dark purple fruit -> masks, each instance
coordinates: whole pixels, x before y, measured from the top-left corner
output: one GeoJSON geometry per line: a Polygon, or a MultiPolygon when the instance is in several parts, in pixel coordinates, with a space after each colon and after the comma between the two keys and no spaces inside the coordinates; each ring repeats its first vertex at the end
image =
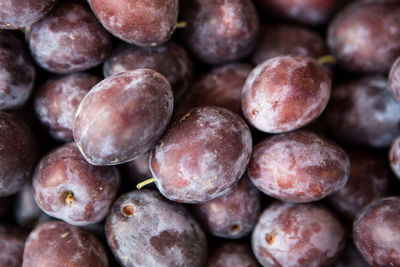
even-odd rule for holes
{"type": "Polygon", "coordinates": [[[207,231],[213,235],[225,238],[240,238],[246,235],[252,231],[260,213],[261,205],[259,191],[253,187],[251,183],[246,176],[241,179],[236,187],[227,193],[219,197],[213,199],[207,202],[196,205],[192,208],[197,215],[202,225],[207,231]]]}
{"type": "Polygon", "coordinates": [[[342,0],[275,0],[256,0],[261,7],[271,16],[280,19],[288,20],[312,25],[320,25],[326,23],[335,9],[342,0]]]}
{"type": "Polygon", "coordinates": [[[252,69],[251,65],[243,63],[234,63],[214,68],[209,72],[199,77],[191,83],[187,91],[177,106],[175,112],[174,110],[176,116],[182,116],[189,110],[194,107],[215,106],[226,108],[238,114],[241,114],[241,94],[243,86],[252,69]]]}
{"type": "MultiPolygon", "coordinates": [[[[0,106],[0,110],[15,108],[22,106],[28,99],[31,94],[34,84],[36,73],[34,66],[29,57],[24,45],[23,41],[9,31],[0,30],[0,106]]],[[[0,6],[0,8],[0,14],[2,11],[0,6]]]]}
{"type": "Polygon", "coordinates": [[[374,75],[357,79],[338,86],[333,91],[330,102],[326,110],[324,118],[330,132],[336,139],[345,144],[356,146],[367,146],[375,148],[386,148],[390,146],[396,137],[400,135],[400,103],[395,100],[388,90],[388,84],[384,76],[378,75],[374,75]]]}
{"type": "Polygon", "coordinates": [[[54,150],[44,157],[37,166],[33,178],[33,187],[35,199],[40,208],[49,215],[63,220],[74,225],[84,225],[93,224],[98,222],[105,218],[116,195],[119,185],[119,175],[115,167],[104,167],[94,166],[88,163],[83,157],[74,143],[69,143],[54,150]]]}
{"type": "Polygon", "coordinates": [[[260,64],[267,60],[278,56],[292,54],[307,56],[317,59],[327,54],[324,41],[322,37],[318,33],[301,26],[286,24],[264,24],[261,28],[258,41],[255,49],[251,57],[252,63],[256,65],[260,64]]]}
{"type": "Polygon", "coordinates": [[[51,72],[58,73],[69,73],[86,70],[96,66],[103,62],[111,48],[111,36],[102,28],[100,24],[86,6],[75,2],[60,1],[50,13],[46,17],[26,28],[26,36],[33,56],[37,63],[43,68],[51,72]]]}
{"type": "Polygon", "coordinates": [[[108,243],[118,261],[124,266],[172,266],[181,267],[188,266],[195,267],[204,265],[207,255],[207,243],[205,235],[200,227],[183,206],[166,200],[156,192],[147,190],[136,190],[122,196],[116,201],[106,222],[106,235],[108,243]]]}
{"type": "Polygon", "coordinates": [[[400,102],[400,57],[398,57],[391,67],[388,80],[389,86],[389,90],[390,92],[397,101],[400,102]]]}
{"type": "Polygon", "coordinates": [[[322,65],[312,58],[299,55],[290,55],[286,56],[280,56],[270,59],[259,65],[251,72],[246,81],[242,93],[242,108],[243,114],[249,123],[260,131],[271,133],[278,133],[285,132],[297,129],[309,123],[320,115],[327,105],[330,96],[331,88],[331,81],[322,65]]]}
{"type": "Polygon", "coordinates": [[[22,266],[23,254],[24,250],[24,246],[26,238],[26,234],[20,229],[8,226],[0,225],[0,265],[6,267],[18,267],[22,266]]]}
{"type": "Polygon", "coordinates": [[[187,25],[185,29],[181,30],[181,35],[186,44],[199,59],[208,64],[221,64],[240,59],[248,55],[253,49],[255,44],[259,26],[259,21],[254,5],[251,0],[227,0],[223,1],[217,0],[192,0],[188,1],[181,1],[182,8],[180,10],[180,15],[183,21],[186,21],[187,25]]]}
{"type": "Polygon", "coordinates": [[[164,45],[148,48],[143,48],[124,43],[119,46],[104,63],[103,70],[104,76],[107,77],[118,73],[136,69],[147,68],[157,71],[167,78],[171,85],[175,100],[180,98],[187,88],[193,73],[193,65],[191,60],[185,49],[176,42],[170,41],[164,45]]]}
{"type": "Polygon", "coordinates": [[[173,96],[170,85],[167,79],[157,72],[149,69],[139,69],[113,75],[98,83],[83,99],[76,113],[73,131],[74,139],[83,155],[89,163],[96,165],[114,165],[130,161],[142,155],[152,148],[158,140],[166,127],[172,114],[173,104],[173,96]]]}
{"type": "Polygon", "coordinates": [[[75,226],[59,221],[51,221],[42,224],[35,228],[30,234],[26,242],[23,257],[23,267],[55,267],[92,266],[105,267],[109,266],[106,252],[103,246],[94,235],[75,226]]]}
{"type": "Polygon", "coordinates": [[[252,252],[249,245],[245,243],[231,242],[224,242],[216,247],[211,249],[209,258],[206,266],[209,267],[258,267],[259,265],[252,252]]]}
{"type": "Polygon", "coordinates": [[[386,162],[379,157],[365,152],[357,151],[351,151],[349,154],[351,170],[350,171],[350,177],[347,184],[340,190],[328,199],[329,202],[333,208],[353,222],[358,212],[365,206],[374,200],[389,195],[389,184],[391,176],[392,176],[386,162]]]}
{"type": "Polygon", "coordinates": [[[121,0],[114,1],[92,0],[88,0],[93,12],[104,27],[115,36],[129,43],[141,46],[156,46],[166,42],[172,35],[176,26],[178,14],[178,0],[149,0],[143,1],[121,0]]]}
{"type": "Polygon", "coordinates": [[[338,61],[339,65],[343,68],[350,71],[362,73],[375,72],[384,72],[388,70],[400,53],[400,27],[398,23],[400,19],[400,2],[396,0],[382,0],[378,1],[372,0],[355,1],[337,14],[335,18],[330,23],[328,30],[327,43],[331,51],[338,61]]]}
{"type": "Polygon", "coordinates": [[[91,74],[83,73],[75,73],[64,76],[58,76],[47,80],[38,88],[37,88],[34,100],[34,105],[36,113],[41,122],[49,129],[51,136],[59,140],[67,142],[73,140],[73,136],[72,129],[76,111],[81,101],[91,88],[101,81],[100,77],[91,74]]]}
{"type": "Polygon", "coordinates": [[[355,221],[353,227],[353,235],[355,244],[360,252],[369,264],[375,266],[400,266],[400,230],[399,226],[400,216],[400,197],[391,197],[377,200],[372,203],[362,210],[355,221]]]}
{"type": "Polygon", "coordinates": [[[21,120],[15,116],[4,112],[0,112],[0,196],[7,196],[19,191],[30,178],[39,154],[39,149],[37,141],[31,129],[21,120]]]}
{"type": "Polygon", "coordinates": [[[268,138],[255,146],[252,155],[248,168],[248,174],[250,179],[257,188],[268,195],[285,201],[296,202],[307,202],[319,200],[342,189],[346,184],[348,180],[350,172],[350,162],[346,153],[338,146],[329,140],[307,131],[298,131],[285,134],[277,135],[268,138]]]}
{"type": "Polygon", "coordinates": [[[300,204],[282,203],[278,202],[268,207],[262,214],[252,234],[252,246],[253,252],[260,263],[264,266],[274,267],[327,266],[331,266],[338,257],[345,244],[344,230],[338,220],[325,208],[321,206],[313,204],[300,204]]]}
{"type": "Polygon", "coordinates": [[[171,200],[189,203],[199,203],[207,201],[222,195],[232,189],[237,183],[244,172],[251,154],[252,140],[250,130],[244,121],[236,114],[224,108],[212,107],[193,108],[168,129],[151,153],[150,164],[151,170],[156,180],[156,185],[162,194],[171,200]]]}
{"type": "Polygon", "coordinates": [[[57,1],[58,0],[0,0],[0,29],[7,29],[7,30],[23,28],[30,25],[45,16],[52,8],[57,1]]]}

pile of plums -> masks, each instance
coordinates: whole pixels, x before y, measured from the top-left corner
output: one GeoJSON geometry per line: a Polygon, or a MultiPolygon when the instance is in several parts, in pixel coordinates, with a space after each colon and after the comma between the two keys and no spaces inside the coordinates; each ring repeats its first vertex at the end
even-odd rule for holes
{"type": "Polygon", "coordinates": [[[0,0],[0,267],[95,267],[99,266],[174,267],[327,267],[400,266],[400,0],[42,0],[0,0]]]}

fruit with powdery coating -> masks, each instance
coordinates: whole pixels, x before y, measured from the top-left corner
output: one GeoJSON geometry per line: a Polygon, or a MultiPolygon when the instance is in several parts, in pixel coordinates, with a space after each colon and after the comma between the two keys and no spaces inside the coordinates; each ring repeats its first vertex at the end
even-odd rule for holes
{"type": "Polygon", "coordinates": [[[252,63],[256,65],[260,64],[269,59],[275,57],[282,55],[294,54],[308,56],[317,59],[327,54],[327,50],[325,47],[325,41],[318,33],[301,26],[286,24],[274,24],[265,24],[261,26],[259,37],[256,47],[251,57],[252,63]]]}
{"type": "Polygon", "coordinates": [[[130,161],[144,154],[155,145],[166,127],[172,114],[173,104],[173,94],[168,80],[158,72],[148,69],[139,69],[113,75],[98,83],[83,99],[75,115],[75,120],[73,130],[74,139],[82,153],[88,162],[94,165],[113,165],[130,161]]]}
{"type": "Polygon", "coordinates": [[[24,249],[25,240],[27,235],[20,229],[12,227],[0,225],[0,265],[6,267],[4,266],[11,267],[18,267],[22,266],[22,262],[24,249]]]}
{"type": "Polygon", "coordinates": [[[400,137],[397,137],[391,146],[389,153],[389,163],[392,170],[398,179],[400,179],[400,137]]]}
{"type": "Polygon", "coordinates": [[[187,27],[181,30],[181,37],[192,51],[194,55],[204,62],[210,64],[222,64],[240,59],[248,55],[254,47],[259,27],[259,17],[251,0],[226,0],[222,1],[216,0],[192,0],[190,1],[181,1],[182,8],[180,10],[180,15],[183,20],[187,22],[187,27]]]}
{"type": "Polygon", "coordinates": [[[341,67],[347,70],[360,73],[383,72],[387,71],[400,53],[400,27],[398,22],[400,19],[400,2],[396,0],[382,0],[378,1],[372,0],[366,0],[362,1],[355,1],[339,12],[331,22],[328,28],[327,43],[332,53],[335,57],[341,67]]]}
{"type": "Polygon", "coordinates": [[[39,147],[37,141],[30,128],[22,120],[11,114],[4,112],[0,112],[0,197],[10,195],[20,190],[29,179],[35,166],[39,153],[39,147]]]}
{"type": "Polygon", "coordinates": [[[193,64],[188,54],[184,48],[173,40],[163,45],[155,47],[149,47],[145,48],[123,43],[117,49],[113,51],[109,58],[105,62],[103,66],[103,72],[105,77],[122,72],[142,68],[148,68],[157,71],[166,77],[170,83],[173,91],[175,100],[179,99],[185,91],[189,83],[193,73],[193,64]]]}
{"type": "Polygon", "coordinates": [[[46,17],[26,28],[26,35],[31,51],[33,57],[40,66],[48,71],[56,73],[69,73],[86,70],[98,65],[105,59],[111,48],[111,36],[101,26],[88,8],[81,4],[74,2],[69,2],[61,1],[55,7],[46,17]]]}
{"type": "Polygon", "coordinates": [[[51,267],[56,266],[60,267],[83,266],[93,266],[104,267],[109,266],[106,252],[103,246],[94,235],[79,228],[60,221],[50,221],[42,224],[35,228],[29,235],[26,241],[23,259],[23,267],[51,267]]]}
{"type": "Polygon", "coordinates": [[[400,102],[400,57],[398,57],[391,67],[388,80],[389,86],[389,90],[390,92],[397,101],[400,102]]]}
{"type": "Polygon", "coordinates": [[[61,141],[69,142],[73,140],[72,129],[76,111],[81,101],[91,88],[101,81],[101,77],[86,73],[75,73],[70,75],[53,77],[44,82],[40,87],[36,89],[36,93],[34,99],[34,107],[37,115],[41,122],[49,129],[51,136],[61,141]]]}
{"type": "Polygon", "coordinates": [[[136,190],[121,196],[115,203],[106,222],[106,236],[108,244],[119,262],[124,266],[141,266],[145,267],[150,266],[167,266],[182,267],[187,266],[198,267],[203,266],[207,256],[207,243],[205,235],[198,224],[183,206],[169,201],[165,199],[157,192],[146,190],[136,190]]]}
{"type": "Polygon", "coordinates": [[[387,196],[389,193],[389,185],[392,175],[386,162],[378,156],[364,152],[358,151],[350,151],[348,154],[350,159],[351,167],[350,177],[348,183],[340,190],[329,198],[328,199],[330,205],[352,223],[356,217],[358,212],[365,206],[374,200],[380,198],[387,196]]]}
{"type": "Polygon", "coordinates": [[[0,0],[0,29],[7,29],[7,30],[23,28],[32,24],[37,21],[43,17],[52,9],[54,5],[57,1],[55,0],[0,0]]]}
{"type": "Polygon", "coordinates": [[[0,77],[0,110],[20,107],[27,101],[33,88],[36,74],[35,68],[24,46],[24,42],[11,32],[10,31],[0,30],[0,70],[1,68],[0,77]]]}
{"type": "Polygon", "coordinates": [[[210,72],[198,77],[195,81],[193,81],[185,94],[179,102],[176,107],[174,115],[179,116],[183,115],[192,108],[206,106],[217,106],[229,109],[241,115],[241,92],[246,79],[252,70],[252,66],[250,64],[240,63],[233,63],[213,68],[210,72]]]}
{"type": "Polygon", "coordinates": [[[324,115],[324,119],[328,129],[333,136],[338,140],[343,143],[354,146],[367,146],[375,148],[386,148],[390,146],[396,137],[400,135],[400,103],[390,94],[386,78],[381,75],[372,75],[347,82],[334,88],[329,104],[324,115]]]}
{"type": "Polygon", "coordinates": [[[252,140],[250,131],[243,119],[233,112],[223,108],[215,107],[203,107],[192,109],[168,129],[151,153],[150,164],[151,170],[156,180],[156,184],[161,193],[169,199],[180,202],[193,203],[199,203],[207,201],[222,195],[232,189],[243,175],[251,154],[252,140]]]}
{"type": "Polygon", "coordinates": [[[253,252],[258,260],[263,266],[274,267],[279,267],[283,266],[287,267],[320,266],[331,266],[335,261],[344,247],[345,243],[345,239],[344,230],[340,223],[327,209],[322,206],[314,204],[305,204],[275,203],[268,207],[262,214],[252,234],[252,246],[253,252]]]}
{"type": "Polygon", "coordinates": [[[400,216],[400,197],[390,197],[381,199],[374,202],[361,211],[354,223],[353,230],[354,243],[360,252],[369,264],[375,266],[400,266],[400,230],[399,226],[400,216]]]}
{"type": "Polygon", "coordinates": [[[210,250],[210,256],[207,263],[206,267],[258,267],[259,265],[252,252],[249,245],[245,243],[233,242],[225,242],[210,250]]]}
{"type": "Polygon", "coordinates": [[[149,0],[143,1],[121,0],[114,1],[92,0],[87,0],[93,12],[104,27],[115,36],[129,43],[141,46],[157,46],[167,41],[172,35],[175,29],[177,21],[179,0],[149,0]]]}
{"type": "Polygon", "coordinates": [[[259,65],[251,72],[246,81],[242,91],[242,108],[243,114],[249,123],[259,130],[264,132],[275,133],[285,132],[297,129],[309,123],[320,115],[326,106],[330,97],[331,87],[331,81],[326,72],[323,66],[319,64],[316,60],[309,57],[298,55],[289,55],[287,56],[280,56],[270,59],[259,65]]]}
{"type": "Polygon", "coordinates": [[[236,187],[227,193],[217,198],[211,200],[207,202],[196,205],[193,208],[204,228],[213,235],[225,238],[240,238],[246,235],[252,231],[260,213],[261,204],[259,191],[253,187],[251,183],[246,176],[241,179],[236,187]]]}
{"type": "Polygon", "coordinates": [[[311,132],[305,131],[298,131],[290,133],[272,136],[258,144],[254,147],[251,160],[248,166],[248,174],[250,179],[257,188],[268,195],[285,201],[296,202],[307,202],[319,200],[343,188],[349,179],[350,169],[350,162],[346,153],[338,146],[332,142],[311,132]]]}
{"type": "Polygon", "coordinates": [[[74,143],[70,143],[56,149],[43,158],[38,165],[33,176],[33,184],[34,196],[37,203],[42,210],[51,216],[61,219],[73,225],[84,225],[93,224],[98,222],[105,218],[116,195],[119,185],[119,174],[114,166],[106,167],[93,166],[84,159],[74,143]]]}

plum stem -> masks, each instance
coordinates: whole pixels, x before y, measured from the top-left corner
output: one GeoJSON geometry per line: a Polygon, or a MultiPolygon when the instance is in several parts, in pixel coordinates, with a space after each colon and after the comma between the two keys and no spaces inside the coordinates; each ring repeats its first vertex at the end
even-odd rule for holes
{"type": "Polygon", "coordinates": [[[137,185],[137,189],[140,189],[147,185],[156,181],[156,178],[153,177],[153,178],[148,179],[138,184],[137,185]]]}
{"type": "Polygon", "coordinates": [[[74,200],[74,196],[73,192],[69,191],[67,193],[66,191],[65,199],[65,203],[67,206],[71,205],[74,200]]]}
{"type": "Polygon", "coordinates": [[[325,55],[317,59],[318,63],[322,65],[329,64],[336,64],[336,58],[332,55],[325,55]]]}
{"type": "Polygon", "coordinates": [[[181,21],[176,23],[176,28],[181,29],[186,27],[187,26],[187,22],[185,21],[181,21]]]}

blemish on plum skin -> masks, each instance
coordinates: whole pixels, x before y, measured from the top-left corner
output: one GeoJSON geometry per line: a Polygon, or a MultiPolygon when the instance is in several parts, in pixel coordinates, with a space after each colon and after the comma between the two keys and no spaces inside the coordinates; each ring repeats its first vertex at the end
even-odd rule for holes
{"type": "Polygon", "coordinates": [[[275,239],[274,235],[270,233],[267,233],[265,238],[267,243],[271,245],[274,243],[275,239]]]}
{"type": "Polygon", "coordinates": [[[122,214],[126,217],[130,217],[134,215],[134,207],[130,205],[127,205],[123,207],[122,210],[122,214]]]}

